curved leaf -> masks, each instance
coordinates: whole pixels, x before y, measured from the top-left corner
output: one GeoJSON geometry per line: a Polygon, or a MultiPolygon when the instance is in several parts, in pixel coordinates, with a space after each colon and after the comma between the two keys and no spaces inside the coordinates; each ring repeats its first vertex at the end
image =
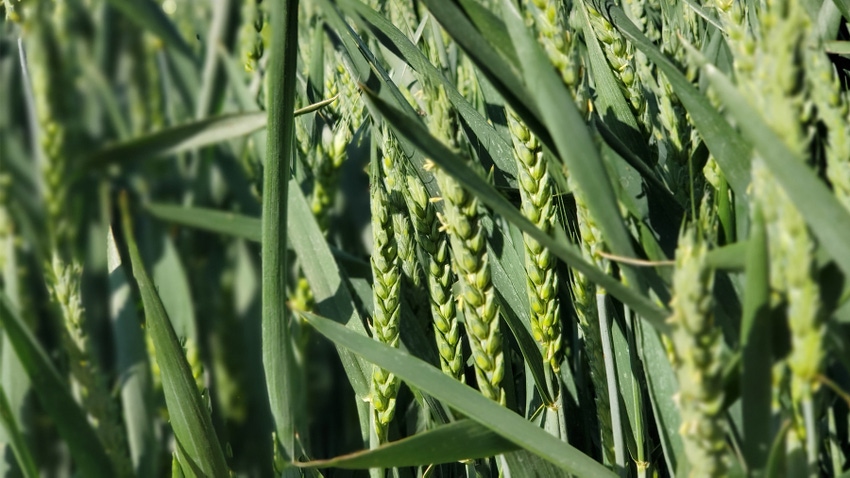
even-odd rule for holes
{"type": "Polygon", "coordinates": [[[410,385],[418,388],[457,410],[511,442],[551,462],[560,468],[581,477],[615,477],[612,472],[596,461],[509,410],[467,386],[447,376],[438,369],[403,352],[350,331],[331,320],[307,313],[298,313],[319,332],[337,344],[350,350],[358,355],[398,376],[410,385]]]}

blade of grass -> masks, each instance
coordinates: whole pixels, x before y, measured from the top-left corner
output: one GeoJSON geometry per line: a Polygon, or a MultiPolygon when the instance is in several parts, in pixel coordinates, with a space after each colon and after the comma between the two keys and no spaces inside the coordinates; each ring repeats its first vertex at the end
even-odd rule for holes
{"type": "Polygon", "coordinates": [[[131,295],[130,285],[111,228],[107,238],[107,265],[109,273],[110,307],[113,335],[115,341],[116,371],[120,379],[120,397],[132,463],[137,476],[149,476],[155,473],[157,459],[156,438],[153,427],[155,421],[152,384],[145,340],[131,295]]]}
{"type": "Polygon", "coordinates": [[[168,221],[212,232],[256,242],[261,242],[261,219],[225,211],[169,204],[148,204],[144,207],[155,217],[168,221]]]}
{"type": "Polygon", "coordinates": [[[172,428],[176,437],[185,448],[188,456],[200,466],[206,476],[223,477],[230,476],[219,441],[216,437],[208,409],[198,390],[189,365],[179,341],[153,284],[145,269],[134,236],[126,195],[121,195],[119,203],[121,207],[124,236],[130,256],[133,274],[138,285],[145,311],[146,323],[156,349],[156,360],[160,367],[164,394],[172,428]]]}
{"type": "Polygon", "coordinates": [[[473,420],[465,419],[449,424],[440,426],[404,439],[388,443],[375,449],[357,452],[329,459],[295,463],[296,466],[303,468],[328,468],[355,469],[403,467],[447,463],[488,457],[516,450],[517,445],[509,441],[473,420]]]}
{"type": "Polygon", "coordinates": [[[761,214],[757,210],[751,223],[752,227],[747,253],[746,284],[744,299],[744,310],[741,325],[741,346],[743,350],[743,372],[741,378],[741,389],[743,414],[743,454],[750,472],[757,472],[766,466],[772,440],[772,422],[771,418],[772,382],[771,370],[772,364],[771,332],[775,324],[770,322],[770,299],[769,262],[765,226],[761,214]]]}
{"type": "Polygon", "coordinates": [[[151,273],[152,279],[174,330],[180,340],[191,339],[198,345],[198,335],[194,307],[187,275],[179,257],[179,253],[168,235],[163,234],[158,239],[151,238],[150,243],[160,242],[161,246],[161,253],[153,265],[151,273]]]}
{"type": "Polygon", "coordinates": [[[0,385],[0,424],[5,430],[14,455],[21,470],[26,478],[38,478],[39,474],[33,458],[25,439],[12,412],[11,408],[4,389],[0,385]]]}
{"type": "Polygon", "coordinates": [[[679,430],[681,425],[681,420],[676,402],[674,398],[679,389],[675,375],[666,355],[658,334],[652,330],[642,329],[639,338],[639,345],[641,349],[644,366],[644,377],[653,411],[656,426],[664,453],[664,459],[671,475],[677,475],[685,459],[684,449],[679,430]]]}
{"type": "Polygon", "coordinates": [[[650,158],[650,153],[645,140],[640,132],[638,123],[614,75],[590,23],[589,15],[583,2],[576,2],[576,6],[579,11],[578,15],[582,23],[582,29],[588,48],[588,57],[595,87],[596,95],[595,103],[598,108],[596,112],[602,122],[612,130],[615,136],[640,158],[650,158]]]}
{"type": "Polygon", "coordinates": [[[841,12],[843,16],[846,20],[850,21],[850,0],[832,0],[841,12]]]}
{"type": "Polygon", "coordinates": [[[667,313],[646,297],[585,261],[574,245],[568,243],[565,237],[552,238],[531,223],[509,202],[481,177],[473,172],[458,155],[432,136],[420,122],[411,120],[366,89],[367,96],[391,127],[428,155],[437,164],[471,191],[496,212],[528,234],[557,256],[599,285],[605,288],[611,295],[628,304],[658,330],[665,331],[670,327],[665,323],[667,313]]]}
{"type": "MultiPolygon", "coordinates": [[[[160,203],[150,203],[144,207],[153,216],[162,220],[236,238],[240,238],[259,243],[261,239],[261,219],[231,212],[212,209],[160,203]]],[[[329,249],[338,263],[349,273],[361,277],[370,277],[371,269],[367,261],[329,245],[329,249]]],[[[302,228],[304,223],[290,216],[288,220],[288,229],[293,230],[302,228]]],[[[294,196],[290,192],[290,202],[294,196]]],[[[292,244],[288,244],[288,248],[292,248],[292,244]]]]}
{"type": "MultiPolygon", "coordinates": [[[[366,330],[354,304],[351,294],[331,253],[330,249],[300,188],[293,178],[289,188],[290,230],[299,232],[290,236],[291,244],[298,257],[305,275],[312,289],[318,312],[344,325],[349,329],[363,336],[367,336],[366,330]]],[[[346,350],[340,348],[340,358],[356,395],[359,400],[368,398],[371,381],[371,366],[346,350]]]]}
{"type": "Polygon", "coordinates": [[[510,471],[510,478],[567,478],[571,476],[568,473],[536,455],[523,450],[514,452],[505,454],[504,459],[510,471]]]}
{"type": "Polygon", "coordinates": [[[54,422],[60,435],[65,441],[81,475],[95,477],[110,477],[115,476],[111,468],[111,462],[82,409],[78,406],[61,376],[51,363],[46,352],[40,345],[4,292],[0,290],[0,322],[13,348],[27,373],[42,406],[54,422]]]}
{"type": "Polygon", "coordinates": [[[262,348],[266,385],[278,440],[280,440],[287,460],[294,459],[297,453],[296,442],[296,423],[304,414],[295,409],[298,399],[298,368],[294,355],[294,343],[291,336],[290,317],[285,306],[286,298],[287,259],[286,251],[287,235],[288,191],[291,162],[291,155],[294,150],[294,117],[298,30],[298,0],[273,1],[270,22],[272,29],[271,55],[267,74],[268,134],[263,189],[261,248],[262,260],[262,348]]]}
{"type": "MultiPolygon", "coordinates": [[[[542,126],[540,113],[530,93],[518,73],[516,68],[492,47],[492,38],[488,38],[478,30],[465,13],[455,2],[447,2],[443,0],[422,0],[441,25],[473,61],[478,68],[526,123],[542,142],[548,145],[553,144],[547,129],[542,126]]],[[[501,30],[505,30],[506,26],[502,25],[501,30]]],[[[477,19],[477,14],[471,16],[477,19]]]]}
{"type": "MultiPolygon", "coordinates": [[[[266,112],[253,112],[249,113],[229,114],[175,126],[124,142],[109,146],[92,154],[86,159],[82,171],[100,168],[112,164],[154,159],[215,144],[259,131],[266,127],[268,118],[266,112]]],[[[336,98],[334,97],[294,111],[293,117],[315,111],[333,102],[336,98]]]]}
{"type": "Polygon", "coordinates": [[[580,477],[611,477],[616,476],[594,460],[566,443],[559,440],[536,426],[465,385],[447,376],[438,369],[401,351],[352,332],[331,320],[307,313],[300,313],[316,330],[338,344],[400,377],[405,381],[440,400],[515,444],[580,477]]]}
{"type": "Polygon", "coordinates": [[[740,241],[738,242],[710,250],[707,254],[706,261],[708,266],[714,269],[723,270],[731,272],[744,272],[747,255],[750,247],[749,241],[740,241]]]}

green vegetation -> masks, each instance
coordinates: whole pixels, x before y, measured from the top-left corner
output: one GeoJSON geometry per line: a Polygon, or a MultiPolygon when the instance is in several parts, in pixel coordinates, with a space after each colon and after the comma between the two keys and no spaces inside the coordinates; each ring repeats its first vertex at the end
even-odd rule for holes
{"type": "Polygon", "coordinates": [[[160,477],[295,476],[447,477],[850,476],[850,3],[846,0],[303,0],[0,0],[0,412],[0,476],[160,477]]]}

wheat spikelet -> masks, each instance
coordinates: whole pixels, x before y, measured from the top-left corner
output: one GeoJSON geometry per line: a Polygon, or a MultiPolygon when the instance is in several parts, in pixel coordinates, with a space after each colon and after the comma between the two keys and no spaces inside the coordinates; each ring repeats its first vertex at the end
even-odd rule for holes
{"type": "MultiPolygon", "coordinates": [[[[531,307],[530,314],[532,333],[535,339],[542,345],[544,352],[544,361],[550,364],[556,373],[560,367],[562,340],[560,322],[560,300],[558,296],[559,279],[556,268],[556,262],[549,251],[527,234],[522,234],[525,247],[526,287],[531,307]]],[[[520,187],[523,214],[548,235],[553,232],[557,217],[554,199],[554,185],[549,175],[541,147],[536,138],[511,110],[508,117],[519,174],[518,182],[520,187]]]]}
{"type": "MultiPolygon", "coordinates": [[[[371,182],[371,199],[373,246],[372,258],[374,314],[372,320],[372,330],[374,339],[394,347],[399,347],[399,311],[401,282],[397,249],[393,228],[393,222],[386,191],[381,177],[374,173],[371,182]]],[[[395,402],[400,382],[394,375],[375,365],[372,375],[371,401],[373,410],[373,422],[379,442],[386,442],[388,427],[395,412],[395,402]]],[[[379,171],[376,166],[372,171],[379,171]]]]}

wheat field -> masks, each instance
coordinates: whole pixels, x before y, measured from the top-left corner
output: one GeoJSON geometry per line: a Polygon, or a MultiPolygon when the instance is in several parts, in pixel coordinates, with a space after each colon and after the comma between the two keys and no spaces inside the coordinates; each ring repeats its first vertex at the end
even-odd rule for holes
{"type": "Polygon", "coordinates": [[[850,1],[826,0],[0,0],[0,459],[0,476],[17,477],[549,477],[850,477],[850,1]]]}

